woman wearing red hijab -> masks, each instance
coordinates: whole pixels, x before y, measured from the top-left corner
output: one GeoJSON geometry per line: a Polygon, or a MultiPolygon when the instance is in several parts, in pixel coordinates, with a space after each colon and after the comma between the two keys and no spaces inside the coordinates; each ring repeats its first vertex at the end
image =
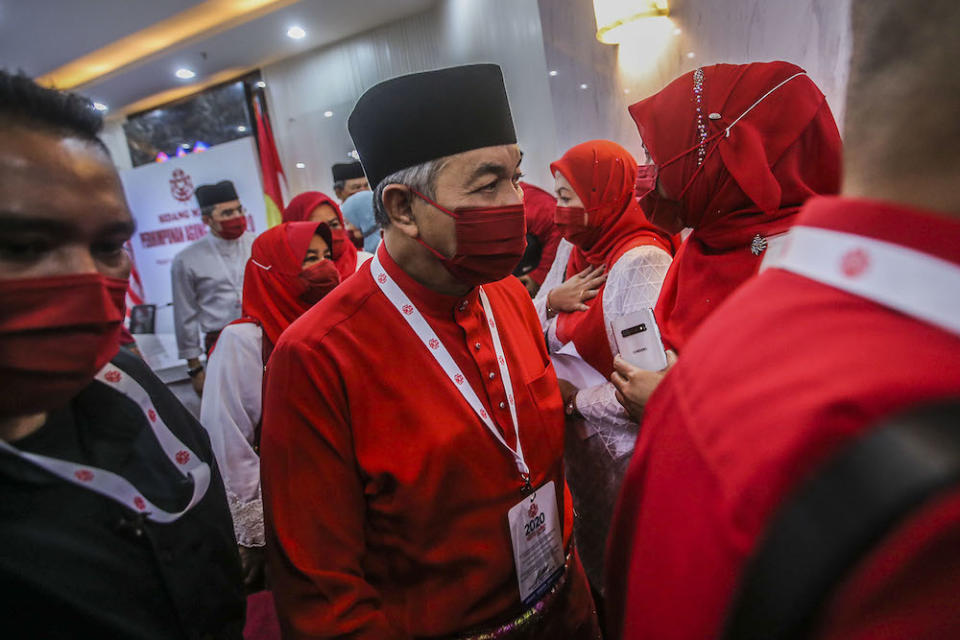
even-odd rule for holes
{"type": "MultiPolygon", "coordinates": [[[[264,547],[264,534],[260,487],[258,445],[262,400],[262,381],[264,366],[281,333],[294,321],[340,282],[339,274],[330,258],[331,232],[327,225],[317,222],[296,222],[278,225],[265,231],[254,241],[245,272],[242,307],[243,317],[223,330],[211,355],[201,407],[201,424],[209,431],[212,447],[223,477],[246,572],[253,563],[246,562],[252,554],[249,548],[264,547]]],[[[245,580],[254,581],[257,576],[247,574],[245,580]]]]}
{"type": "Polygon", "coordinates": [[[356,272],[363,263],[372,258],[372,254],[357,249],[348,236],[346,224],[340,208],[333,199],[321,192],[309,191],[300,194],[293,198],[283,212],[282,217],[283,222],[311,221],[325,223],[330,229],[333,237],[332,254],[342,281],[356,272]]]}
{"type": "MultiPolygon", "coordinates": [[[[640,202],[651,221],[673,232],[685,227],[694,229],[677,253],[666,278],[655,311],[665,345],[682,355],[684,346],[695,330],[736,288],[756,273],[768,250],[774,253],[778,237],[788,230],[801,206],[812,196],[839,193],[842,145],[837,126],[824,96],[802,69],[785,61],[740,65],[720,64],[699,69],[678,78],[660,92],[629,107],[657,174],[656,186],[640,202]]],[[[640,371],[618,358],[613,378],[630,412],[637,417],[663,374],[640,371]]]]}
{"type": "MultiPolygon", "coordinates": [[[[584,516],[575,524],[582,560],[591,583],[598,588],[602,583],[603,551],[616,492],[637,435],[637,425],[617,402],[613,385],[605,380],[611,374],[616,345],[611,327],[612,320],[629,313],[654,306],[674,251],[670,236],[648,222],[633,195],[638,173],[636,161],[624,148],[610,141],[594,140],[575,146],[550,166],[555,177],[558,200],[556,220],[564,237],[535,303],[543,323],[551,353],[571,352],[595,370],[596,384],[580,381],[585,388],[560,380],[572,432],[567,439],[565,459],[567,477],[577,510],[584,516]]],[[[558,367],[558,374],[562,379],[565,370],[558,367]]]]}

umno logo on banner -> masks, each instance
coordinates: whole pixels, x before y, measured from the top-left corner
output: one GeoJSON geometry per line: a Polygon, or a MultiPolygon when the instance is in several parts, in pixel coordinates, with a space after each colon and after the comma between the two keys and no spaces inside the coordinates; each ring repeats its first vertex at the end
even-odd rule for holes
{"type": "Polygon", "coordinates": [[[175,199],[181,202],[186,202],[192,200],[194,193],[194,186],[190,176],[182,169],[178,168],[173,171],[170,181],[172,194],[175,199]]]}
{"type": "Polygon", "coordinates": [[[204,152],[171,159],[163,163],[155,163],[120,172],[129,205],[138,226],[131,243],[134,257],[143,284],[145,303],[164,305],[172,301],[170,270],[174,256],[192,243],[203,238],[207,233],[195,195],[197,186],[232,180],[241,202],[248,212],[248,229],[258,233],[266,228],[266,213],[259,165],[253,137],[246,137],[209,148],[204,152]]]}

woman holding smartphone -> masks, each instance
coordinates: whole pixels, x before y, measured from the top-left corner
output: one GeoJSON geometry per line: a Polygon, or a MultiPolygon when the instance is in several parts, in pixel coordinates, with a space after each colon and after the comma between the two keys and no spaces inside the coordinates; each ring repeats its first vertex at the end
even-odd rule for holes
{"type": "MultiPolygon", "coordinates": [[[[617,348],[610,322],[620,317],[655,306],[674,248],[670,235],[649,223],[640,208],[635,195],[639,169],[629,151],[610,141],[594,140],[575,146],[551,165],[558,201],[556,220],[563,234],[554,262],[535,301],[551,353],[568,352],[596,371],[599,383],[581,388],[561,379],[560,384],[569,418],[565,464],[575,507],[581,516],[575,526],[583,563],[597,596],[602,582],[603,556],[608,526],[623,469],[629,460],[638,427],[617,401],[612,383],[603,380],[610,377],[617,348]]],[[[641,189],[653,188],[641,179],[641,189]]]]}

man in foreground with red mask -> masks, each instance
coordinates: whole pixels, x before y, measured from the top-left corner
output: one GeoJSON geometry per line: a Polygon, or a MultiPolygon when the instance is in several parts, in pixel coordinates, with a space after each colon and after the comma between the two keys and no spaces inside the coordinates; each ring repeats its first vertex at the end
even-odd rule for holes
{"type": "Polygon", "coordinates": [[[573,512],[563,473],[564,417],[557,383],[528,293],[510,274],[523,253],[525,229],[519,182],[520,155],[500,68],[489,63],[409,75],[379,83],[361,96],[349,120],[349,130],[375,193],[376,213],[386,233],[375,258],[289,327],[277,344],[267,369],[261,465],[270,575],[286,637],[376,639],[448,636],[579,640],[599,637],[587,583],[571,541],[573,512]]]}
{"type": "MultiPolygon", "coordinates": [[[[817,197],[805,204],[768,267],[737,290],[693,333],[678,361],[651,396],[621,494],[607,554],[607,597],[612,609],[610,638],[724,638],[723,626],[748,561],[780,507],[830,457],[869,432],[879,419],[911,406],[960,395],[960,198],[957,175],[960,168],[960,89],[954,68],[960,52],[960,6],[953,0],[932,0],[919,12],[910,0],[854,0],[852,16],[854,43],[847,97],[842,197],[817,197]]],[[[944,491],[864,557],[822,607],[817,632],[795,637],[851,639],[960,637],[957,597],[960,587],[960,495],[944,491]]],[[[841,531],[842,510],[828,524],[810,517],[803,523],[812,530],[841,531]]],[[[879,484],[866,502],[880,503],[890,488],[879,484]]],[[[857,485],[857,474],[850,473],[846,484],[857,485]]]]}
{"type": "Polygon", "coordinates": [[[195,195],[202,212],[202,219],[209,229],[209,233],[177,254],[172,264],[171,273],[176,335],[180,357],[187,360],[189,373],[198,396],[202,391],[205,374],[199,355],[209,352],[224,327],[240,317],[244,271],[255,235],[247,232],[246,214],[232,182],[225,180],[212,185],[203,185],[196,188],[195,195]]]}
{"type": "Polygon", "coordinates": [[[26,77],[0,73],[0,245],[0,539],[0,597],[4,602],[4,637],[239,638],[243,620],[239,561],[222,483],[205,432],[138,358],[118,348],[129,265],[123,246],[134,228],[117,172],[97,135],[102,122],[87,100],[40,87],[26,77]]]}

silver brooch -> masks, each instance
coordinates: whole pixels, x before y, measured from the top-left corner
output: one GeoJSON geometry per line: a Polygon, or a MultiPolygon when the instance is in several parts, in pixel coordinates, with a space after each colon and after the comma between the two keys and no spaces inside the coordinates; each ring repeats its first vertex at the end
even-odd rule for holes
{"type": "Polygon", "coordinates": [[[760,256],[767,249],[768,243],[766,238],[759,234],[758,234],[753,237],[750,248],[752,254],[756,256],[760,256]]]}
{"type": "Polygon", "coordinates": [[[703,113],[703,90],[704,72],[702,67],[695,70],[693,75],[695,100],[697,116],[698,159],[698,166],[702,165],[705,158],[706,152],[705,144],[707,136],[707,126],[704,120],[703,113]]]}

